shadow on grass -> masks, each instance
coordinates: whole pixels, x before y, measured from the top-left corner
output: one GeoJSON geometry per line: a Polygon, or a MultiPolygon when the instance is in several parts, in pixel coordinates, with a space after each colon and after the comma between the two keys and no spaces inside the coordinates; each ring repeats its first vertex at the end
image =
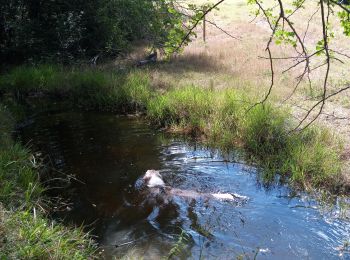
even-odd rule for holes
{"type": "Polygon", "coordinates": [[[214,57],[212,57],[205,53],[201,53],[197,54],[183,54],[173,58],[168,62],[161,62],[156,65],[157,69],[161,71],[173,74],[182,74],[190,72],[206,73],[213,72],[222,72],[226,70],[226,67],[218,60],[214,57]]]}

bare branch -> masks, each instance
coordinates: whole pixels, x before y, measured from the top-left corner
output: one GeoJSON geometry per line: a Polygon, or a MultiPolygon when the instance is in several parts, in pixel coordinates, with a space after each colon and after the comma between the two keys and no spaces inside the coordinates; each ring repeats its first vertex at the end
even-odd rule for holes
{"type": "Polygon", "coordinates": [[[350,13],[350,9],[346,7],[346,6],[342,4],[337,1],[333,0],[329,0],[329,2],[331,2],[333,4],[338,6],[342,9],[348,13],[350,13]]]}
{"type": "Polygon", "coordinates": [[[229,37],[237,40],[242,40],[238,37],[234,36],[219,26],[215,23],[209,20],[206,20],[206,22],[212,25],[221,31],[225,34],[229,36],[229,37]]]}
{"type": "Polygon", "coordinates": [[[326,62],[327,66],[326,73],[324,79],[323,88],[322,99],[318,102],[310,109],[299,123],[295,128],[294,130],[298,129],[305,121],[316,107],[321,104],[320,108],[316,115],[317,116],[314,116],[312,120],[307,123],[301,130],[303,130],[309,126],[319,117],[322,112],[324,108],[326,99],[327,99],[332,96],[333,95],[331,95],[327,97],[327,87],[330,68],[330,57],[328,45],[328,36],[327,27],[328,21],[327,21],[329,13],[329,0],[327,1],[328,5],[328,7],[327,12],[328,10],[327,17],[326,17],[324,4],[322,0],[320,0],[321,15],[323,34],[323,46],[325,50],[326,56],[326,62]]]}
{"type": "MultiPolygon", "coordinates": [[[[350,85],[347,85],[347,86],[338,90],[327,96],[323,99],[319,101],[311,107],[308,111],[306,117],[305,115],[305,119],[309,116],[314,109],[322,103],[323,103],[330,98],[339,94],[342,92],[343,92],[350,89],[350,85]]],[[[311,123],[310,121],[306,126],[299,130],[301,131],[308,127],[312,123],[318,118],[316,116],[311,123]]],[[[301,124],[300,124],[295,128],[290,132],[297,130],[301,124]]],[[[321,114],[322,113],[322,109],[319,113],[321,114]]]]}
{"type": "MultiPolygon", "coordinates": [[[[299,61],[283,71],[281,72],[284,73],[290,70],[295,67],[304,62],[308,62],[309,60],[312,57],[322,52],[323,50],[324,52],[324,49],[320,49],[322,50],[319,50],[308,56],[303,59],[304,60],[299,61]]],[[[309,63],[307,63],[307,66],[306,67],[310,66],[309,65],[309,63]]]]}
{"type": "Polygon", "coordinates": [[[303,0],[299,5],[300,6],[297,6],[293,12],[289,15],[287,16],[287,20],[288,19],[292,16],[299,10],[301,9],[306,1],[307,0],[303,0]]]}
{"type": "Polygon", "coordinates": [[[307,35],[310,25],[311,22],[314,17],[319,11],[320,8],[317,8],[315,12],[311,15],[308,21],[307,25],[303,38],[303,42],[305,42],[306,35],[307,35]]]}
{"type": "Polygon", "coordinates": [[[179,45],[177,47],[174,52],[176,52],[175,53],[179,51],[188,38],[189,38],[193,31],[197,26],[203,19],[207,14],[217,7],[226,0],[221,0],[219,1],[209,8],[207,10],[203,11],[203,14],[198,18],[200,19],[196,20],[194,24],[189,29],[187,33],[183,38],[179,45]]]}
{"type": "Polygon", "coordinates": [[[329,49],[330,51],[342,56],[343,56],[350,59],[350,55],[343,53],[340,52],[332,49],[329,49]]]}

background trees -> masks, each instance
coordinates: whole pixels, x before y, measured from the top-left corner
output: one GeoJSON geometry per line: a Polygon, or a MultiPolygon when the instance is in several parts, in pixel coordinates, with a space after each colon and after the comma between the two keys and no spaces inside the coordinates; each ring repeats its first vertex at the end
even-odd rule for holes
{"type": "Polygon", "coordinates": [[[173,1],[163,0],[78,0],[74,1],[64,0],[0,0],[0,57],[3,62],[10,63],[19,63],[25,61],[51,60],[63,62],[69,62],[78,57],[90,57],[102,52],[112,55],[125,51],[131,42],[138,40],[146,40],[150,45],[167,49],[177,40],[181,39],[185,32],[182,22],[184,18],[175,8],[173,1]]]}

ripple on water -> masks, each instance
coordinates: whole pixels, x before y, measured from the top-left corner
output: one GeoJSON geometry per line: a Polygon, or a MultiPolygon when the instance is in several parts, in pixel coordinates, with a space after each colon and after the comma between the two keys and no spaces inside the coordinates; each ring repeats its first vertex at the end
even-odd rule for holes
{"type": "Polygon", "coordinates": [[[350,239],[349,223],[338,219],[324,217],[318,212],[318,203],[303,194],[295,194],[286,187],[277,187],[263,188],[257,180],[254,167],[240,163],[226,162],[217,151],[211,151],[194,144],[190,145],[153,130],[141,120],[100,113],[66,112],[48,115],[42,114],[20,130],[20,137],[24,143],[30,142],[33,148],[48,154],[55,167],[62,171],[74,174],[85,184],[73,182],[72,187],[75,191],[72,210],[59,216],[77,224],[91,224],[107,258],[127,253],[136,258],[157,259],[168,254],[183,230],[190,236],[187,241],[186,250],[182,251],[181,258],[233,259],[239,255],[253,258],[257,254],[259,259],[338,259],[343,242],[350,239]],[[245,203],[237,204],[217,200],[187,199],[176,197],[167,205],[142,205],[144,198],[136,193],[133,188],[135,181],[148,169],[159,169],[167,185],[178,188],[194,190],[198,192],[224,192],[240,194],[249,198],[245,203]]]}

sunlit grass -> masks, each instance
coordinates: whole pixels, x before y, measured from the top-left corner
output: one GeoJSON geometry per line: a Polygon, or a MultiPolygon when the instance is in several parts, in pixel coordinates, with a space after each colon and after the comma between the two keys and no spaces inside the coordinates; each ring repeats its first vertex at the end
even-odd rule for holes
{"type": "Polygon", "coordinates": [[[272,181],[277,174],[288,177],[292,184],[296,184],[304,188],[321,187],[333,188],[331,184],[340,176],[340,163],[341,145],[329,131],[316,127],[311,127],[300,133],[291,131],[293,126],[290,111],[275,108],[272,104],[259,105],[247,112],[250,107],[249,98],[237,90],[212,91],[196,87],[189,87],[180,89],[175,89],[155,98],[149,102],[147,112],[150,119],[162,126],[179,129],[187,133],[204,134],[208,143],[213,146],[226,150],[233,150],[238,147],[243,148],[248,158],[259,163],[263,170],[263,176],[266,181],[272,181]]]}
{"type": "Polygon", "coordinates": [[[0,245],[0,258],[3,259],[79,259],[83,260],[94,257],[95,250],[91,240],[82,230],[81,228],[69,229],[57,224],[50,222],[39,214],[35,215],[30,210],[11,213],[7,212],[0,208],[0,235],[3,242],[0,245]]]}

